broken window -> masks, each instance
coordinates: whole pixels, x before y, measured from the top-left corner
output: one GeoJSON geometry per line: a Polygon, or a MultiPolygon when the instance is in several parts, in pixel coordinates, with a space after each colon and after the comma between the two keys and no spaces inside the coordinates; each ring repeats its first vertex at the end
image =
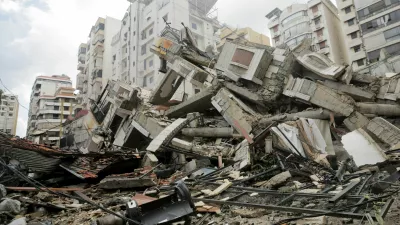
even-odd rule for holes
{"type": "Polygon", "coordinates": [[[146,44],[145,44],[141,46],[141,55],[145,55],[146,53],[147,47],[146,49],[146,44]]]}
{"type": "Polygon", "coordinates": [[[361,49],[361,45],[358,45],[354,47],[354,52],[359,52],[361,49]]]}
{"type": "Polygon", "coordinates": [[[350,13],[351,11],[351,6],[349,6],[344,9],[344,10],[346,14],[350,13]]]}
{"type": "Polygon", "coordinates": [[[323,29],[319,29],[321,30],[316,31],[316,33],[318,37],[323,36],[323,29]]]}
{"type": "Polygon", "coordinates": [[[318,11],[318,5],[315,6],[311,8],[313,13],[319,12],[318,11]]]}
{"type": "Polygon", "coordinates": [[[364,64],[364,59],[359,59],[361,60],[357,60],[356,62],[358,66],[363,66],[364,64]]]}
{"type": "Polygon", "coordinates": [[[348,26],[350,26],[354,25],[355,18],[354,20],[354,18],[347,21],[348,26]]]}
{"type": "Polygon", "coordinates": [[[354,32],[350,34],[350,35],[352,39],[356,39],[358,36],[357,32],[354,32]]]}
{"type": "Polygon", "coordinates": [[[254,55],[254,53],[246,50],[244,49],[237,48],[235,52],[231,61],[237,64],[248,67],[250,64],[254,55]]]}
{"type": "Polygon", "coordinates": [[[324,41],[319,43],[319,48],[322,49],[326,48],[327,47],[326,42],[327,41],[324,41]]]}
{"type": "Polygon", "coordinates": [[[318,19],[315,19],[314,23],[315,21],[315,25],[319,25],[321,21],[320,18],[316,18],[318,19]]]}

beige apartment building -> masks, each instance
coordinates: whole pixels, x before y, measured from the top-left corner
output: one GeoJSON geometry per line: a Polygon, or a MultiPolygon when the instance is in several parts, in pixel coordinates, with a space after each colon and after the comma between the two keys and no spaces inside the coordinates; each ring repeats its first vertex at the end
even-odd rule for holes
{"type": "Polygon", "coordinates": [[[381,50],[385,50],[385,52],[392,56],[400,54],[400,0],[336,0],[339,11],[339,15],[341,19],[342,28],[344,32],[346,46],[349,57],[349,61],[355,71],[360,70],[371,64],[380,60],[380,54],[381,50]]]}
{"type": "Polygon", "coordinates": [[[220,29],[220,41],[217,46],[217,49],[220,50],[226,41],[226,40],[230,40],[243,39],[253,43],[261,44],[269,46],[271,46],[270,39],[268,36],[262,34],[255,31],[251,28],[250,27],[242,28],[233,28],[226,26],[224,26],[224,27],[220,29]]]}
{"type": "Polygon", "coordinates": [[[18,117],[19,106],[18,101],[18,97],[14,95],[3,93],[1,94],[0,105],[0,132],[2,132],[13,135],[16,135],[16,133],[18,117]]]}
{"type": "Polygon", "coordinates": [[[303,39],[308,38],[312,39],[312,47],[313,51],[324,54],[335,62],[340,64],[347,63],[348,59],[341,26],[341,22],[338,14],[338,10],[335,5],[334,6],[330,0],[312,0],[305,4],[294,4],[289,6],[283,10],[277,8],[272,11],[266,16],[270,21],[268,27],[271,33],[273,45],[277,46],[285,44],[291,47],[297,46],[303,39]]]}

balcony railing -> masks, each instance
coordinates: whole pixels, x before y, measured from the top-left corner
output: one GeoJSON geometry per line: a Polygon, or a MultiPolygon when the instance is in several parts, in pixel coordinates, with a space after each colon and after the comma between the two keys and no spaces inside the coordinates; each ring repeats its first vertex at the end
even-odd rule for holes
{"type": "Polygon", "coordinates": [[[396,6],[400,5],[400,2],[397,2],[392,4],[385,6],[387,7],[382,8],[367,15],[361,16],[363,17],[359,16],[357,17],[359,17],[359,21],[361,21],[371,17],[387,10],[396,6]]]}

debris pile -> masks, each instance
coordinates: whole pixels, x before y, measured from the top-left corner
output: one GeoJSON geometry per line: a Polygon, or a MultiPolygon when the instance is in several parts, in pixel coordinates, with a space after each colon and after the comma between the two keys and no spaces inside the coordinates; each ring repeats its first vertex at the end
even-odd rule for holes
{"type": "Polygon", "coordinates": [[[181,221],[186,224],[291,224],[359,224],[365,222],[395,224],[399,205],[397,200],[399,183],[400,135],[399,123],[400,75],[375,77],[353,73],[350,67],[335,64],[324,55],[310,51],[309,40],[305,40],[293,50],[283,46],[276,48],[241,41],[227,42],[219,55],[199,50],[190,30],[186,28],[180,31],[167,27],[151,49],[161,60],[163,77],[152,92],[118,81],[109,81],[103,93],[88,115],[101,125],[92,131],[86,147],[73,145],[79,137],[70,130],[65,137],[70,145],[62,149],[50,149],[1,134],[0,144],[2,172],[0,178],[5,187],[1,187],[0,219],[16,224],[97,224],[157,224],[181,221]],[[30,153],[46,158],[46,163],[40,166],[31,162],[30,153]],[[11,175],[18,180],[13,187],[4,180],[11,175]]]}

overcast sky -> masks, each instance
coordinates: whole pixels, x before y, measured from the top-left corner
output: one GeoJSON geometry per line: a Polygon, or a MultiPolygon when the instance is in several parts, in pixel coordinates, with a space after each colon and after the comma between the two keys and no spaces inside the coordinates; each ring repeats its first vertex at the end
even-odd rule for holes
{"type": "MultiPolygon", "coordinates": [[[[0,77],[4,84],[15,94],[19,96],[20,104],[27,107],[29,106],[30,93],[35,77],[41,75],[65,74],[70,76],[75,86],[77,58],[77,52],[79,44],[86,41],[91,27],[96,21],[99,16],[110,16],[118,19],[122,18],[129,4],[126,0],[0,0],[0,77]]],[[[259,32],[269,35],[265,15],[278,6],[282,9],[293,3],[304,3],[308,0],[240,0],[219,0],[217,4],[219,20],[234,27],[250,27],[259,32]]],[[[28,111],[20,106],[18,122],[17,135],[23,137],[26,133],[28,111]]]]}

